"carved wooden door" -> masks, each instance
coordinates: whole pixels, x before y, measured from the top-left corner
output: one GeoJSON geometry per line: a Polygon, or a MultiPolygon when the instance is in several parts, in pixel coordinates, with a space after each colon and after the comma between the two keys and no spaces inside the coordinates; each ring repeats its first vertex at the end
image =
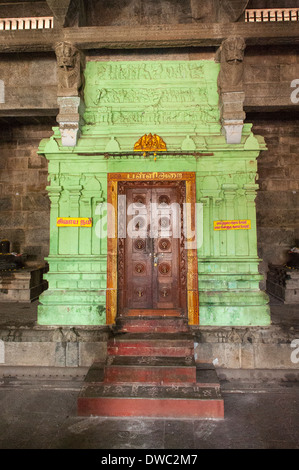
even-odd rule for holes
{"type": "Polygon", "coordinates": [[[185,284],[185,272],[180,267],[185,266],[184,259],[185,254],[182,248],[182,183],[155,184],[153,182],[141,185],[128,184],[122,192],[125,196],[126,218],[126,238],[119,240],[119,306],[123,314],[141,313],[145,314],[168,309],[180,312],[184,310],[186,295],[184,288],[185,284]]]}

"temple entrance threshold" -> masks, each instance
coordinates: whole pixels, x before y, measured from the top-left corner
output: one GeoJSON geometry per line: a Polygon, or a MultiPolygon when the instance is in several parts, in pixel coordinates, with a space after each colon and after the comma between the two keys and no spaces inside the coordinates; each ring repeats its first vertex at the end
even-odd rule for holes
{"type": "MultiPolygon", "coordinates": [[[[131,181],[128,175],[114,175],[114,182],[110,192],[117,201],[117,226],[118,232],[117,243],[111,239],[109,252],[112,262],[117,260],[117,300],[117,309],[112,337],[108,342],[108,354],[105,367],[95,362],[86,377],[85,384],[78,399],[78,414],[82,416],[96,415],[101,416],[129,416],[191,418],[223,418],[224,409],[217,375],[211,364],[196,366],[194,355],[194,339],[189,325],[194,322],[194,307],[198,293],[187,280],[196,260],[194,246],[190,251],[185,243],[194,226],[193,214],[190,210],[189,230],[186,234],[186,222],[184,207],[187,201],[191,202],[191,187],[181,174],[174,174],[176,181],[131,181]]],[[[188,174],[189,182],[193,180],[195,174],[188,174]]],[[[108,305],[113,306],[112,298],[108,296],[108,305]]]]}
{"type": "Polygon", "coordinates": [[[206,364],[196,365],[194,357],[194,339],[191,333],[186,319],[169,316],[157,317],[141,315],[133,319],[129,316],[125,317],[115,330],[114,335],[108,342],[108,354],[105,367],[100,364],[94,363],[87,374],[84,385],[78,398],[78,416],[108,416],[167,418],[209,418],[220,419],[224,418],[224,404],[217,375],[212,365],[206,364]]]}

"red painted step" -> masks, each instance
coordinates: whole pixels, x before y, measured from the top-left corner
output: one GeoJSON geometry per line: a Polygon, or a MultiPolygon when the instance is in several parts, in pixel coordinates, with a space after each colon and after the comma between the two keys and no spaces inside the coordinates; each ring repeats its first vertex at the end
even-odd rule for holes
{"type": "Polygon", "coordinates": [[[142,386],[137,385],[118,386],[108,385],[91,385],[82,391],[78,399],[78,416],[101,416],[114,417],[118,416],[129,417],[192,418],[206,418],[223,419],[224,415],[224,405],[219,389],[205,387],[187,386],[178,387],[178,386],[161,387],[155,386],[142,386]]]}
{"type": "Polygon", "coordinates": [[[137,383],[163,384],[196,383],[196,369],[194,360],[190,358],[162,357],[151,357],[117,356],[111,359],[105,367],[104,376],[104,382],[117,383],[137,383]]]}
{"type": "Polygon", "coordinates": [[[188,322],[186,318],[173,317],[121,317],[117,319],[116,330],[123,332],[140,333],[171,333],[188,332],[188,322]]]}
{"type": "Polygon", "coordinates": [[[194,352],[194,340],[190,335],[180,334],[158,335],[160,334],[133,334],[128,333],[123,335],[118,335],[108,341],[108,345],[107,346],[109,355],[138,356],[158,356],[181,357],[193,356],[194,352]]]}
{"type": "Polygon", "coordinates": [[[108,355],[105,365],[98,363],[94,363],[87,374],[84,385],[78,399],[78,415],[83,416],[129,417],[200,418],[215,418],[222,419],[224,415],[224,403],[221,396],[218,378],[213,366],[208,364],[201,365],[200,373],[197,372],[194,356],[194,343],[192,335],[189,331],[186,318],[172,316],[132,316],[128,317],[118,317],[113,337],[108,341],[108,355]]]}

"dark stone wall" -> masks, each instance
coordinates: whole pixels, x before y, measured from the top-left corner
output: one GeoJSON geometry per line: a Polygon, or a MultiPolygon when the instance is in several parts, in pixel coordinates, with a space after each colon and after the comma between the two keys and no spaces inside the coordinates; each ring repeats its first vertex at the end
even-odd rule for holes
{"type": "Polygon", "coordinates": [[[48,255],[49,233],[49,214],[50,204],[46,190],[48,173],[46,158],[37,155],[38,146],[42,138],[49,137],[52,133],[51,126],[38,124],[34,125],[22,125],[14,123],[8,127],[2,124],[0,134],[0,238],[7,238],[11,243],[11,251],[28,254],[28,260],[42,260],[48,255]]]}
{"type": "Polygon", "coordinates": [[[242,14],[247,3],[247,0],[170,0],[89,0],[85,2],[86,20],[86,24],[90,26],[119,26],[142,25],[173,24],[184,24],[202,22],[223,22],[243,20],[242,14]]]}
{"type": "Polygon", "coordinates": [[[258,183],[260,187],[256,200],[257,216],[258,254],[263,259],[262,268],[264,272],[268,270],[268,263],[280,265],[286,263],[288,250],[299,242],[299,141],[299,124],[298,115],[279,113],[252,116],[248,115],[247,119],[254,123],[252,132],[264,136],[268,150],[261,152],[258,161],[258,172],[259,176],[258,183]]]}
{"type": "Polygon", "coordinates": [[[299,8],[299,0],[250,0],[247,8],[252,9],[282,8],[299,8]]]}
{"type": "Polygon", "coordinates": [[[288,46],[266,46],[254,47],[248,46],[245,51],[244,68],[245,104],[245,111],[256,109],[261,106],[266,110],[270,109],[273,111],[283,107],[292,107],[295,111],[299,105],[292,103],[291,95],[294,90],[291,86],[292,81],[299,78],[299,58],[298,47],[290,45],[288,46]]]}
{"type": "Polygon", "coordinates": [[[8,2],[0,2],[0,18],[33,17],[52,16],[52,13],[46,2],[46,1],[25,1],[19,2],[21,1],[12,2],[6,1],[8,2]]]}
{"type": "Polygon", "coordinates": [[[167,24],[192,23],[190,0],[172,0],[171,2],[163,0],[91,0],[85,2],[86,14],[86,23],[90,26],[127,26],[134,25],[167,24]]]}
{"type": "MultiPolygon", "coordinates": [[[[15,54],[0,54],[0,79],[4,82],[5,90],[5,102],[0,104],[0,111],[13,109],[26,110],[44,109],[44,111],[57,108],[57,73],[55,53],[51,53],[15,54]]],[[[22,114],[26,117],[26,111],[22,114]]]]}

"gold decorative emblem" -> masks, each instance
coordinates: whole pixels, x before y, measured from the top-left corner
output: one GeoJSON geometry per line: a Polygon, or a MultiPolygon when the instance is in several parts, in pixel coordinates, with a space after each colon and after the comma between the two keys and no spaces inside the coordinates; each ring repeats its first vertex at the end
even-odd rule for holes
{"type": "Polygon", "coordinates": [[[161,137],[155,134],[153,136],[151,133],[147,135],[146,134],[141,137],[135,144],[134,147],[134,151],[167,151],[167,148],[165,143],[161,137]]]}

